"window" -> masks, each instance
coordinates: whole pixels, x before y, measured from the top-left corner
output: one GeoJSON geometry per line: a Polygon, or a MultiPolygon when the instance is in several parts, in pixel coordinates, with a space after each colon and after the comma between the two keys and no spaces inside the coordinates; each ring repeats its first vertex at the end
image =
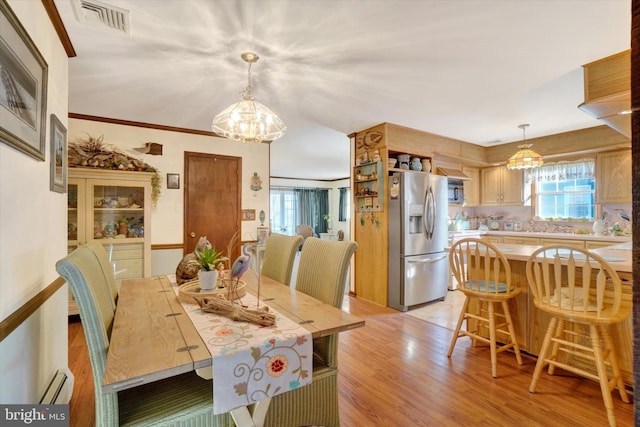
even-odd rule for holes
{"type": "Polygon", "coordinates": [[[350,217],[349,201],[350,199],[350,189],[347,187],[340,187],[339,190],[339,216],[338,221],[341,222],[348,221],[350,217]]]}
{"type": "Polygon", "coordinates": [[[271,226],[271,231],[277,233],[289,235],[295,235],[295,229],[296,225],[295,220],[295,205],[294,203],[295,197],[293,189],[276,188],[272,187],[270,193],[271,226]]]}
{"type": "Polygon", "coordinates": [[[539,168],[526,171],[525,181],[533,183],[536,211],[536,215],[544,219],[593,219],[595,202],[595,180],[594,176],[595,164],[594,159],[585,159],[574,162],[562,162],[547,164],[539,168]]]}
{"type": "Polygon", "coordinates": [[[311,226],[316,235],[327,232],[327,221],[323,220],[323,216],[329,213],[328,202],[328,190],[317,188],[299,188],[271,187],[270,195],[271,213],[271,231],[277,233],[289,235],[296,235],[295,229],[297,225],[304,224],[311,226]]]}

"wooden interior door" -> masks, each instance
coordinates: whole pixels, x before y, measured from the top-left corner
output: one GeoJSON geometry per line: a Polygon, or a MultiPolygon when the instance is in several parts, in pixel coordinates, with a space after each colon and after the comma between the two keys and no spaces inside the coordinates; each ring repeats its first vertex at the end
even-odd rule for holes
{"type": "MultiPolygon", "coordinates": [[[[227,246],[236,231],[240,232],[241,226],[241,185],[242,159],[238,157],[191,152],[185,152],[184,177],[184,254],[189,253],[193,251],[198,240],[201,236],[206,236],[210,243],[227,256],[227,246]]],[[[234,249],[230,257],[232,263],[239,254],[239,243],[234,249]]]]}

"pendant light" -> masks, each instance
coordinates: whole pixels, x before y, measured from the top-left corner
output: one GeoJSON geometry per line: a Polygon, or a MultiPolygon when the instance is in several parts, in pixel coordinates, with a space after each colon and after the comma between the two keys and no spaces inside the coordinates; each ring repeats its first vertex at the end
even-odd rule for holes
{"type": "Polygon", "coordinates": [[[264,105],[254,100],[251,73],[251,67],[259,58],[257,54],[250,52],[241,53],[241,58],[248,63],[248,85],[242,92],[244,100],[231,105],[214,117],[212,124],[213,131],[219,135],[236,141],[260,143],[264,141],[272,141],[283,136],[287,128],[280,118],[264,105]]]}
{"type": "Polygon", "coordinates": [[[518,146],[519,150],[514,155],[510,157],[507,163],[507,169],[523,169],[539,167],[543,165],[543,159],[541,155],[530,149],[533,145],[524,143],[525,139],[525,131],[529,124],[522,124],[517,127],[523,130],[523,144],[518,146]]]}

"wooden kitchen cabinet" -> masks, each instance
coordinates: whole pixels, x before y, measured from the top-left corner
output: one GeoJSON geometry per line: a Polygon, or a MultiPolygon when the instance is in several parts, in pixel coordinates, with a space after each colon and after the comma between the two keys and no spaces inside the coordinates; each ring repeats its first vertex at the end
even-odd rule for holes
{"type": "Polygon", "coordinates": [[[584,240],[579,240],[551,238],[540,238],[540,245],[544,246],[555,245],[563,245],[568,247],[585,248],[584,240]]]}
{"type": "Polygon", "coordinates": [[[482,240],[484,240],[493,244],[497,244],[504,243],[504,239],[502,236],[490,235],[484,235],[483,237],[482,235],[482,240]]]}
{"type": "Polygon", "coordinates": [[[585,248],[588,249],[595,249],[610,246],[618,243],[619,242],[605,241],[597,240],[599,241],[585,241],[585,248]]]}
{"type": "Polygon", "coordinates": [[[481,204],[484,206],[491,206],[522,205],[523,201],[523,173],[519,170],[510,170],[503,166],[495,166],[497,167],[484,168],[480,170],[481,178],[481,204]]]}
{"type": "MultiPolygon", "coordinates": [[[[75,248],[95,239],[104,245],[113,268],[118,288],[123,279],[151,276],[151,240],[149,235],[151,212],[151,181],[153,174],[145,172],[132,172],[75,168],[70,168],[69,172],[68,185],[68,252],[72,252],[75,248]]],[[[78,314],[77,306],[73,296],[69,290],[69,315],[78,314]]]]}
{"type": "Polygon", "coordinates": [[[472,167],[464,167],[463,172],[471,179],[463,182],[464,190],[464,207],[473,207],[480,206],[480,169],[472,167]]]}
{"type": "Polygon", "coordinates": [[[596,203],[632,203],[631,187],[632,177],[632,171],[631,150],[625,150],[623,151],[618,151],[598,153],[596,157],[596,203]]]}
{"type": "Polygon", "coordinates": [[[536,245],[534,246],[540,245],[540,239],[536,238],[528,237],[524,237],[504,236],[503,241],[506,244],[511,244],[532,245],[536,245]]]}

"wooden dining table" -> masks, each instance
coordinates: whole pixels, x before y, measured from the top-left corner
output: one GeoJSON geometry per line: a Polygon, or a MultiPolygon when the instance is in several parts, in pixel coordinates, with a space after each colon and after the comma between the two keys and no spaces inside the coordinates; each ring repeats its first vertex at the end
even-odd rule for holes
{"type": "MultiPolygon", "coordinates": [[[[120,288],[102,386],[103,393],[111,393],[192,371],[206,371],[212,364],[212,356],[184,309],[168,275],[124,280],[120,288]]],[[[286,317],[302,326],[315,338],[326,336],[364,326],[364,320],[314,298],[265,276],[260,276],[259,299],[286,317]]],[[[247,293],[258,297],[258,277],[250,269],[242,278],[246,285],[247,293]]]]}

